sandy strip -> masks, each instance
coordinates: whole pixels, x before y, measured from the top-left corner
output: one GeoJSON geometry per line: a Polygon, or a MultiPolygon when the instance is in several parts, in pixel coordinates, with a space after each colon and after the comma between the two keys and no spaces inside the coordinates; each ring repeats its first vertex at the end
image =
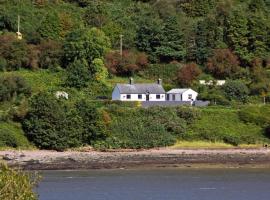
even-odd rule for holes
{"type": "Polygon", "coordinates": [[[180,167],[191,167],[196,165],[219,166],[219,165],[231,167],[236,166],[259,166],[270,167],[270,149],[260,148],[262,149],[216,149],[212,150],[204,149],[181,149],[161,148],[159,149],[133,151],[125,151],[103,152],[94,151],[84,152],[67,151],[62,152],[38,150],[32,151],[0,151],[0,158],[6,162],[11,166],[20,167],[24,169],[36,170],[45,169],[83,169],[124,168],[141,167],[154,166],[165,167],[169,166],[180,167]]]}

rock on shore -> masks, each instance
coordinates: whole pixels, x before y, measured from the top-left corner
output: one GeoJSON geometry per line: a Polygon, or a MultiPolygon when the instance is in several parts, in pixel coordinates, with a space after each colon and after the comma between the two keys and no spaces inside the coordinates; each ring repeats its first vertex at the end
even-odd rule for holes
{"type": "Polygon", "coordinates": [[[182,167],[205,166],[223,166],[228,167],[251,166],[257,166],[270,167],[270,150],[266,149],[222,149],[212,150],[202,149],[196,150],[163,148],[161,149],[156,149],[135,151],[125,151],[103,152],[94,151],[86,152],[79,152],[69,151],[63,152],[36,150],[38,151],[0,151],[0,160],[4,160],[9,165],[13,167],[19,167],[28,170],[63,170],[70,169],[68,170],[83,169],[107,169],[122,168],[145,167],[182,167]]]}

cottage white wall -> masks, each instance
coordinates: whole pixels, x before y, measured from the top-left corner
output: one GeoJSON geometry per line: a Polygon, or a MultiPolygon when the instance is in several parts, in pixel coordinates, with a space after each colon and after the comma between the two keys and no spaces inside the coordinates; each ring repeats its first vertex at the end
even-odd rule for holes
{"type": "Polygon", "coordinates": [[[182,101],[191,101],[191,99],[189,99],[189,94],[193,95],[192,96],[193,101],[195,101],[196,100],[198,95],[197,92],[196,92],[192,90],[189,90],[185,91],[182,95],[182,101]]]}
{"type": "MultiPolygon", "coordinates": [[[[127,95],[129,94],[121,94],[120,96],[120,100],[123,101],[146,101],[146,94],[142,94],[142,99],[138,99],[138,94],[131,94],[130,93],[131,97],[130,99],[127,99],[127,95]]],[[[166,99],[166,98],[165,94],[160,94],[160,99],[156,99],[156,94],[150,94],[149,97],[149,101],[165,101],[166,99]]]]}
{"type": "Polygon", "coordinates": [[[121,100],[121,95],[119,90],[118,87],[115,87],[112,94],[112,100],[121,100]]]}
{"type": "Polygon", "coordinates": [[[138,94],[121,94],[121,101],[146,101],[146,95],[144,94],[142,94],[142,99],[138,99],[138,94]],[[129,99],[127,99],[127,95],[131,95],[131,98],[129,99]]]}
{"type": "Polygon", "coordinates": [[[149,97],[149,101],[165,101],[166,99],[166,95],[164,94],[150,94],[149,97]],[[156,99],[156,95],[160,95],[160,99],[156,99]]]}

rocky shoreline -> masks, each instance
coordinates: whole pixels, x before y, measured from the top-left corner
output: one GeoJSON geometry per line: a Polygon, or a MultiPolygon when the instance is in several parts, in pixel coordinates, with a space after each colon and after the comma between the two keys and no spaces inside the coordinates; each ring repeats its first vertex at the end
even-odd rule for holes
{"type": "Polygon", "coordinates": [[[68,151],[64,152],[46,151],[0,151],[0,161],[3,160],[10,166],[17,167],[27,170],[73,170],[96,169],[108,169],[127,168],[150,167],[270,167],[270,149],[218,149],[214,150],[200,149],[177,149],[163,148],[161,149],[157,149],[134,151],[124,151],[102,152],[95,151],[83,152],[68,151]]]}

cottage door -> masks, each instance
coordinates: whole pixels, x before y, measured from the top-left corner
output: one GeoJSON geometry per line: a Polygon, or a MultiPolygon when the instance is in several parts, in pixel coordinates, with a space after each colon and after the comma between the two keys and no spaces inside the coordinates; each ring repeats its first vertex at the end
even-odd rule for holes
{"type": "Polygon", "coordinates": [[[146,101],[149,101],[149,94],[146,94],[146,101]]]}

